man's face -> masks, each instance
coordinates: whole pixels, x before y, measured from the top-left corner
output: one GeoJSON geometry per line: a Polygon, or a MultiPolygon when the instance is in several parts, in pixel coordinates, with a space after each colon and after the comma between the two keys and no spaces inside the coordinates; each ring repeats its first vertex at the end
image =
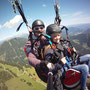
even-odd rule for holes
{"type": "Polygon", "coordinates": [[[61,36],[61,32],[59,33],[55,33],[51,35],[51,38],[54,43],[58,44],[60,42],[61,36]]]}
{"type": "Polygon", "coordinates": [[[34,27],[34,35],[37,37],[39,37],[44,30],[44,27],[42,26],[38,26],[34,27]]]}

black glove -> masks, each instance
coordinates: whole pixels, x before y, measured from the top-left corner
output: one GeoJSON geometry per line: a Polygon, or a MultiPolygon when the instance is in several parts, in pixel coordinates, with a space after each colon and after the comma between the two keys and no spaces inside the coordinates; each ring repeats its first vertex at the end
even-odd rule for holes
{"type": "Polygon", "coordinates": [[[61,70],[62,66],[62,64],[56,63],[57,64],[53,64],[53,69],[52,70],[53,74],[55,74],[59,71],[57,70],[61,70]]]}
{"type": "Polygon", "coordinates": [[[39,71],[44,71],[42,72],[48,71],[47,65],[48,63],[48,61],[40,61],[42,62],[38,65],[36,65],[35,69],[39,71]]]}
{"type": "Polygon", "coordinates": [[[54,71],[55,67],[53,63],[47,61],[43,61],[40,63],[40,67],[44,69],[47,68],[47,69],[52,71],[53,69],[54,71]]]}
{"type": "Polygon", "coordinates": [[[47,69],[48,70],[47,66],[48,62],[49,61],[41,61],[40,66],[41,69],[45,71],[47,69]]]}

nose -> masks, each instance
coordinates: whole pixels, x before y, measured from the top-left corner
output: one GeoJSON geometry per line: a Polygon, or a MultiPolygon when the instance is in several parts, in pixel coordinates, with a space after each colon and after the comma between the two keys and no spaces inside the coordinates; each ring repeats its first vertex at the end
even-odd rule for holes
{"type": "Polygon", "coordinates": [[[43,29],[39,29],[40,32],[43,32],[43,29]]]}

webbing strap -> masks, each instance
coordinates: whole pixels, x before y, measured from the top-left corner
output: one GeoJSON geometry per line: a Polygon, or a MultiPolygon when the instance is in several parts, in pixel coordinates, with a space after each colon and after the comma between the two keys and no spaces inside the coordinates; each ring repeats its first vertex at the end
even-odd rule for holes
{"type": "Polygon", "coordinates": [[[43,60],[45,57],[46,52],[52,47],[50,45],[46,45],[48,46],[45,46],[45,49],[41,49],[41,56],[43,60]]]}

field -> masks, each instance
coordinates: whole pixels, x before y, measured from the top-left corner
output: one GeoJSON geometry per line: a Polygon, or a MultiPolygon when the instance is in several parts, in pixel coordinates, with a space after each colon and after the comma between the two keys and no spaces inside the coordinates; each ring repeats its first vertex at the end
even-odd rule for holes
{"type": "MultiPolygon", "coordinates": [[[[40,80],[35,72],[34,68],[30,67],[31,68],[27,68],[23,66],[23,69],[18,69],[17,67],[5,64],[0,63],[0,90],[46,90],[46,83],[45,83],[40,80]]],[[[87,80],[87,85],[89,89],[90,90],[90,79],[87,80]]],[[[80,90],[80,86],[79,86],[74,89],[71,90],[80,90]]]]}
{"type": "Polygon", "coordinates": [[[41,87],[41,90],[45,90],[46,86],[47,85],[40,80],[35,72],[34,68],[27,68],[23,67],[23,70],[20,70],[16,67],[8,65],[4,65],[0,63],[0,90],[40,90],[41,87]]]}

